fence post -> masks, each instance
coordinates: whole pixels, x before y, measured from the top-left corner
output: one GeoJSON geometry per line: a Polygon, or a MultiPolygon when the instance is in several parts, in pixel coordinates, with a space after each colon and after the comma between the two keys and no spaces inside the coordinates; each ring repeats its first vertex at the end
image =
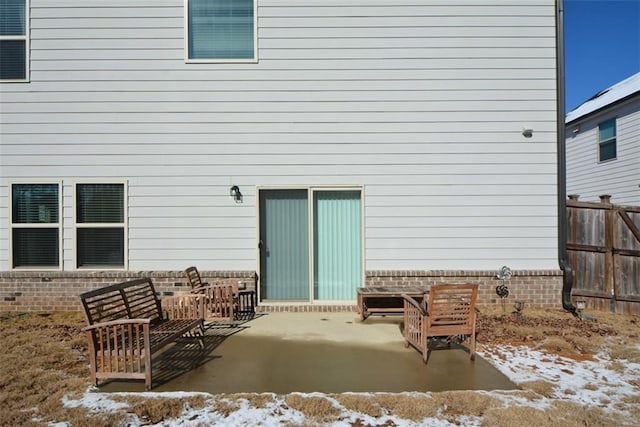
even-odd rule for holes
{"type": "Polygon", "coordinates": [[[610,302],[610,311],[615,312],[616,299],[615,290],[615,269],[614,260],[615,224],[615,216],[616,212],[611,204],[611,195],[600,195],[600,204],[607,205],[607,209],[605,211],[605,266],[605,285],[608,292],[610,292],[611,297],[610,302]]]}
{"type": "MultiPolygon", "coordinates": [[[[567,206],[567,232],[569,235],[567,238],[567,243],[571,244],[573,243],[577,244],[579,242],[578,235],[578,222],[579,209],[573,206],[567,206]]],[[[578,251],[572,250],[574,251],[567,251],[567,257],[571,267],[572,281],[574,288],[577,284],[578,272],[578,251]]],[[[568,195],[569,200],[577,202],[580,196],[577,194],[568,195]]]]}

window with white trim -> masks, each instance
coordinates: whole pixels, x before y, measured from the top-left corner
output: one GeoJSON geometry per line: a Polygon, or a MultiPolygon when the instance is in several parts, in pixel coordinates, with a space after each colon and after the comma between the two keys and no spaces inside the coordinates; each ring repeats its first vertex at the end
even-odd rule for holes
{"type": "Polygon", "coordinates": [[[598,149],[599,157],[599,161],[603,161],[615,159],[617,156],[617,142],[616,119],[614,118],[601,123],[598,125],[599,139],[599,145],[598,149]]]}
{"type": "Polygon", "coordinates": [[[75,213],[76,249],[76,267],[81,268],[126,268],[125,250],[126,234],[126,224],[125,187],[124,183],[76,183],[75,192],[76,209],[75,213]]]}
{"type": "Polygon", "coordinates": [[[256,51],[256,18],[257,0],[185,0],[185,25],[186,31],[185,40],[187,45],[185,54],[187,62],[255,62],[257,58],[256,51]]]}
{"type": "Polygon", "coordinates": [[[11,217],[10,221],[11,249],[11,268],[59,269],[61,264],[61,204],[61,183],[13,183],[11,187],[11,217]]]}
{"type": "Polygon", "coordinates": [[[15,81],[16,82],[27,81],[29,69],[29,50],[28,46],[29,36],[29,7],[28,0],[0,0],[0,81],[7,82],[15,81]]]}

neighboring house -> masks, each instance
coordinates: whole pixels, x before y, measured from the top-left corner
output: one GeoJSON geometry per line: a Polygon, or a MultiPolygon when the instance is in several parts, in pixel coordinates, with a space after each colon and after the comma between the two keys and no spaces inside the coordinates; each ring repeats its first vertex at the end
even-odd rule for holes
{"type": "Polygon", "coordinates": [[[316,305],[335,303],[355,304],[355,287],[372,284],[459,282],[480,282],[483,301],[495,300],[496,271],[506,264],[513,270],[511,297],[527,295],[531,304],[559,304],[562,273],[558,268],[557,80],[557,9],[556,0],[435,1],[355,0],[159,0],[86,2],[78,0],[13,0],[3,4],[1,21],[0,266],[0,310],[61,309],[78,306],[78,294],[86,289],[140,275],[152,275],[163,294],[181,291],[183,269],[194,264],[211,280],[252,280],[256,276],[261,304],[288,302],[316,305]]]}
{"type": "Polygon", "coordinates": [[[610,195],[612,203],[626,205],[640,206],[640,72],[600,92],[566,115],[566,126],[567,194],[578,194],[583,201],[598,201],[600,195],[610,195]]]}

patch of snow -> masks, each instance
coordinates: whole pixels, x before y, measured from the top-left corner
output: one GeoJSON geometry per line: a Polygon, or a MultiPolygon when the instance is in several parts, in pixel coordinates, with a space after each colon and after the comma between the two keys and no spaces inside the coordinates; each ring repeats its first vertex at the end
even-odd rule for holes
{"type": "MultiPolygon", "coordinates": [[[[603,352],[595,356],[593,361],[577,361],[567,358],[524,347],[503,346],[497,349],[481,354],[515,383],[523,383],[533,381],[543,380],[555,385],[552,398],[568,400],[590,406],[606,407],[616,402],[620,402],[626,397],[638,394],[632,383],[640,381],[640,363],[626,362],[613,369],[609,356],[603,352]]],[[[524,406],[527,402],[521,402],[524,406]]],[[[540,404],[545,405],[545,401],[540,404]]]]}
{"type": "Polygon", "coordinates": [[[98,393],[92,392],[89,390],[83,394],[83,396],[79,399],[71,399],[67,396],[63,397],[62,402],[64,407],[72,408],[83,407],[95,412],[100,412],[105,411],[105,412],[121,410],[128,407],[127,403],[117,402],[110,398],[116,394],[98,393]]]}

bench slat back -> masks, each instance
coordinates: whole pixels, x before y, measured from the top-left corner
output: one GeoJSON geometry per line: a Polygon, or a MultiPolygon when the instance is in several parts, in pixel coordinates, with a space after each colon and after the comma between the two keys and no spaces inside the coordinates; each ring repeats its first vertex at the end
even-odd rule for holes
{"type": "Polygon", "coordinates": [[[428,313],[429,311],[428,320],[431,330],[444,329],[458,331],[462,334],[472,328],[475,320],[475,307],[478,291],[478,285],[438,285],[432,287],[429,294],[428,313]]]}
{"type": "Polygon", "coordinates": [[[150,278],[144,278],[116,284],[84,293],[80,295],[88,325],[97,323],[123,319],[148,318],[152,320],[162,319],[162,308],[150,278]]]}
{"type": "Polygon", "coordinates": [[[205,283],[203,283],[197,267],[192,266],[185,269],[185,275],[188,281],[193,293],[200,294],[204,292],[205,283]]]}
{"type": "Polygon", "coordinates": [[[125,287],[122,291],[128,308],[130,318],[147,318],[154,319],[162,317],[161,312],[160,302],[150,281],[139,285],[125,287]]]}

